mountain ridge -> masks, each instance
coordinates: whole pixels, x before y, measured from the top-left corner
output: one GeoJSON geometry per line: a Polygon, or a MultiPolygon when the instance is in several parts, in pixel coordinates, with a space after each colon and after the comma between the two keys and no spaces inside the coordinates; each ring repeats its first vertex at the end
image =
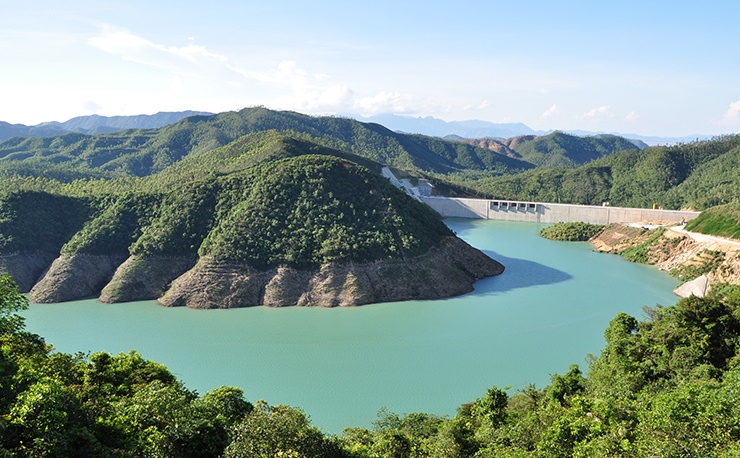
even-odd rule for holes
{"type": "Polygon", "coordinates": [[[434,172],[443,174],[469,169],[494,173],[509,173],[528,169],[533,166],[525,162],[499,155],[489,150],[429,136],[401,134],[392,131],[378,124],[366,123],[347,118],[329,117],[315,117],[295,112],[269,110],[262,107],[251,107],[235,112],[226,112],[211,116],[192,116],[157,129],[133,129],[91,136],[75,133],[49,138],[13,138],[0,143],[0,159],[5,167],[12,167],[15,174],[23,174],[22,168],[29,168],[28,174],[34,175],[48,173],[56,168],[68,171],[142,176],[157,172],[189,155],[197,155],[224,145],[250,133],[273,129],[309,136],[327,146],[352,152],[378,162],[402,168],[434,172]]]}
{"type": "Polygon", "coordinates": [[[157,128],[174,123],[186,117],[202,115],[212,115],[213,113],[189,110],[176,112],[159,112],[152,115],[113,116],[89,115],[75,117],[63,122],[55,121],[44,122],[31,126],[20,124],[11,124],[0,120],[0,142],[13,137],[51,137],[74,132],[92,135],[96,134],[109,133],[129,129],[142,129],[157,128]]]}
{"type": "MultiPolygon", "coordinates": [[[[368,123],[377,123],[395,132],[426,135],[443,138],[450,136],[457,136],[467,139],[489,138],[502,139],[526,135],[549,135],[558,129],[535,130],[521,122],[512,122],[498,123],[480,120],[448,121],[430,116],[416,117],[385,113],[366,117],[358,114],[343,114],[337,115],[368,123]]],[[[42,137],[58,135],[68,132],[77,132],[89,134],[111,133],[120,130],[136,128],[156,128],[176,122],[187,116],[212,115],[216,113],[190,110],[176,112],[159,112],[153,115],[134,115],[104,116],[95,114],[75,117],[63,122],[49,121],[30,126],[0,121],[0,142],[14,136],[29,137],[42,137]]],[[[697,134],[678,136],[641,135],[632,133],[589,131],[574,129],[561,129],[561,131],[578,136],[589,136],[612,135],[642,142],[646,145],[669,145],[711,139],[712,135],[697,134]]]]}

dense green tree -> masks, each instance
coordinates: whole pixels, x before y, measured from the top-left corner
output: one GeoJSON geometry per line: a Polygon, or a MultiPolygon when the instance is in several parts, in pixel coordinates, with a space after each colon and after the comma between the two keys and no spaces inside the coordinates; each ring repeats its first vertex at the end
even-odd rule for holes
{"type": "Polygon", "coordinates": [[[299,410],[282,405],[270,406],[262,402],[258,402],[250,414],[240,423],[235,426],[232,431],[232,441],[225,450],[224,457],[229,458],[263,458],[283,456],[290,457],[321,458],[341,457],[346,455],[336,442],[328,439],[317,429],[309,424],[308,420],[304,413],[299,410]]]}

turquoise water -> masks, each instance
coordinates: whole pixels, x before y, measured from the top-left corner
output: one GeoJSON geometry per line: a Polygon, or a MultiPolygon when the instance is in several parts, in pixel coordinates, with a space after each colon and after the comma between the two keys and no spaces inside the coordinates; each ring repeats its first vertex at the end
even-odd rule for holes
{"type": "Polygon", "coordinates": [[[166,364],[187,386],[202,393],[222,385],[242,386],[248,399],[301,407],[325,432],[338,433],[346,426],[370,426],[381,406],[400,414],[419,411],[452,416],[457,406],[483,395],[490,386],[512,387],[512,393],[530,383],[544,388],[553,373],[565,373],[574,362],[586,371],[586,354],[597,354],[603,346],[603,331],[619,310],[642,319],[642,305],[673,304],[677,298],[671,293],[678,281],[651,267],[629,263],[617,256],[594,253],[587,243],[552,242],[536,236],[541,224],[463,220],[447,220],[448,225],[464,239],[506,265],[505,274],[477,282],[473,293],[452,299],[378,304],[353,308],[323,309],[290,307],[281,309],[256,308],[224,310],[167,309],[149,301],[110,305],[88,300],[57,304],[33,304],[25,314],[28,329],[45,337],[57,350],[66,352],[89,351],[126,352],[134,348],[146,358],[166,364]]]}

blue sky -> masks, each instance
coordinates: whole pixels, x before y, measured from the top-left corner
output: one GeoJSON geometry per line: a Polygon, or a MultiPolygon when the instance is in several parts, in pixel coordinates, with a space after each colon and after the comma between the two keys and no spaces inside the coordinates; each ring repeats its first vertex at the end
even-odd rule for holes
{"type": "Polygon", "coordinates": [[[0,21],[0,121],[31,124],[92,114],[129,115],[191,109],[218,112],[258,105],[313,114],[356,114],[366,116],[384,113],[437,117],[448,121],[478,119],[494,122],[522,122],[536,129],[574,129],[670,136],[740,132],[740,26],[740,2],[730,1],[506,1],[321,1],[148,1],[28,0],[4,6],[0,21]]]}

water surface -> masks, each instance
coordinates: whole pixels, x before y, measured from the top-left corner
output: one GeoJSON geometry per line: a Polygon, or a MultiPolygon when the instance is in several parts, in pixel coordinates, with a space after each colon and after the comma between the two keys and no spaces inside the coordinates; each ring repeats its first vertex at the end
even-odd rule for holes
{"type": "Polygon", "coordinates": [[[677,298],[671,293],[678,281],[654,268],[627,262],[617,256],[593,253],[589,244],[548,241],[537,236],[539,224],[452,219],[446,222],[459,236],[507,266],[504,274],[477,282],[473,293],[452,299],[376,304],[353,308],[331,309],[287,307],[279,310],[260,307],[229,310],[198,310],[160,307],[152,301],[105,305],[91,299],[60,304],[33,304],[25,314],[28,330],[42,335],[61,352],[127,352],[134,348],[145,357],[165,364],[191,388],[202,393],[222,385],[242,386],[248,399],[301,407],[325,432],[338,433],[348,426],[369,426],[382,406],[400,414],[419,411],[452,416],[457,406],[483,395],[490,386],[512,387],[512,393],[530,383],[544,388],[553,373],[565,373],[574,362],[586,371],[586,354],[598,354],[604,344],[603,333],[610,320],[621,310],[642,319],[642,305],[673,304],[677,298]]]}

